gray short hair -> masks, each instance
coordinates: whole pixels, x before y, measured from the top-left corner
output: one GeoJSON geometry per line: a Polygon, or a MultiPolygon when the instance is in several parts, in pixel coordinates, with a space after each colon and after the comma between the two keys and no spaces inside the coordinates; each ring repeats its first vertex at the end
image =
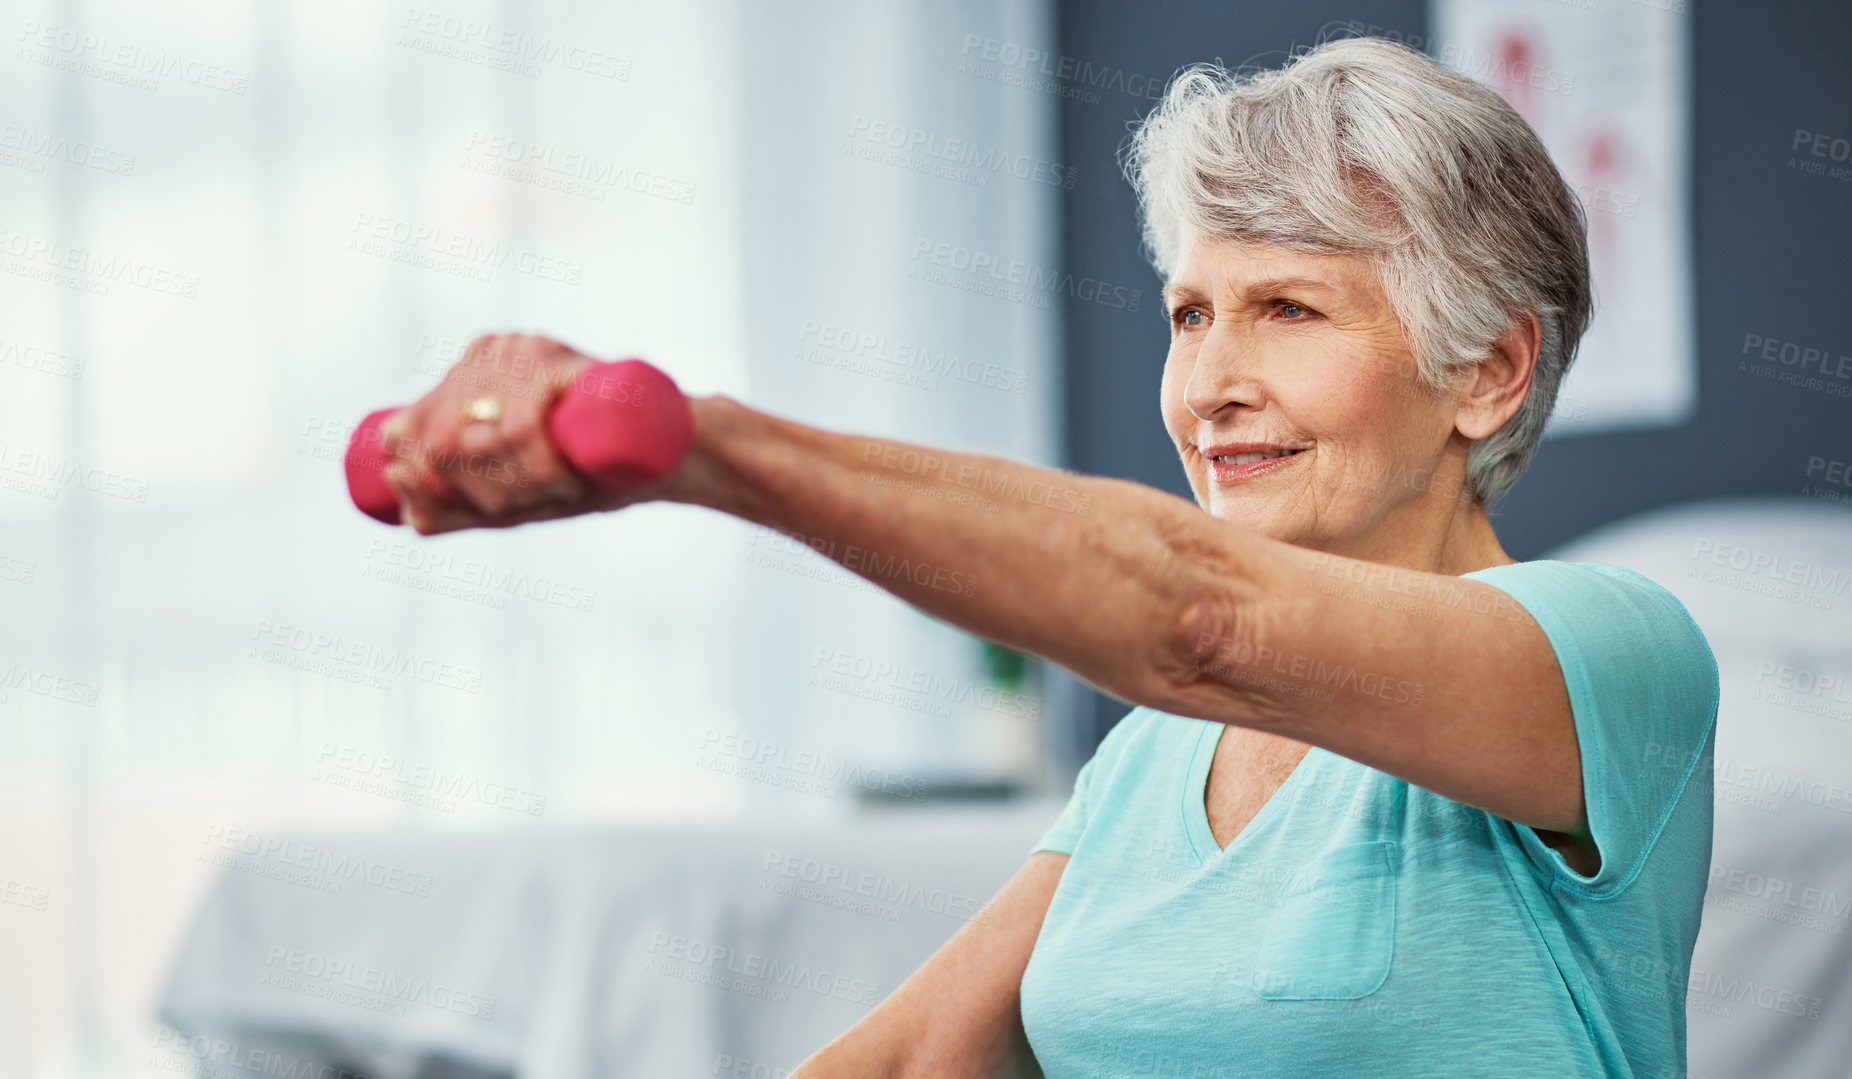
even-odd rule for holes
{"type": "Polygon", "coordinates": [[[1362,255],[1370,258],[1411,343],[1421,383],[1438,390],[1457,372],[1484,357],[1492,343],[1526,312],[1536,312],[1543,333],[1529,397],[1502,428],[1474,444],[1468,457],[1466,490],[1483,504],[1511,487],[1533,453],[1592,312],[1584,211],[1533,130],[1496,92],[1406,46],[1375,38],[1339,38],[1298,55],[1281,68],[1234,74],[1215,64],[1196,64],[1180,72],[1126,147],[1125,168],[1138,196],[1147,253],[1162,277],[1172,274],[1183,227],[1206,236],[1262,242],[1308,252],[1362,255]]]}

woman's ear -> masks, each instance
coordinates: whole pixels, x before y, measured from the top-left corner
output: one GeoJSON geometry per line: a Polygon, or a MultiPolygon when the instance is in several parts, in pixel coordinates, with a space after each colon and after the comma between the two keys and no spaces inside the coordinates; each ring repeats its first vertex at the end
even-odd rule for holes
{"type": "Polygon", "coordinates": [[[1514,320],[1509,329],[1494,342],[1488,355],[1461,377],[1465,380],[1455,418],[1456,429],[1468,439],[1477,440],[1494,434],[1520,409],[1529,392],[1541,345],[1542,333],[1538,316],[1533,312],[1526,312],[1514,320]]]}

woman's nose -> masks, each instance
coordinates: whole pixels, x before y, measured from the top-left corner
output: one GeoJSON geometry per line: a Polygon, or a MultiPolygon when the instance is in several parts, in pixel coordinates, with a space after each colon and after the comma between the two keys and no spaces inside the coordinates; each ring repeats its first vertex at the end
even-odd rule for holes
{"type": "Polygon", "coordinates": [[[1250,349],[1231,332],[1214,327],[1205,337],[1198,351],[1185,390],[1185,402],[1199,420],[1212,420],[1227,409],[1240,407],[1259,408],[1265,405],[1266,391],[1250,349]]]}

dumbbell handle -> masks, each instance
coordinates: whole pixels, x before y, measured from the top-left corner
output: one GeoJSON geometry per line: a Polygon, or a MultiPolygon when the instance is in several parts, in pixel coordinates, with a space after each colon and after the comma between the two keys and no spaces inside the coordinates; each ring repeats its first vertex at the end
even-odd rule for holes
{"type": "MultiPolygon", "coordinates": [[[[593,364],[551,406],[545,421],[548,440],[573,469],[600,487],[615,491],[652,482],[669,474],[683,457],[694,439],[689,403],[669,375],[641,359],[593,364]]],[[[384,447],[381,426],[398,408],[386,408],[369,413],[355,429],[344,461],[349,494],[362,513],[393,526],[401,523],[398,499],[383,475],[383,468],[395,458],[384,447]]]]}

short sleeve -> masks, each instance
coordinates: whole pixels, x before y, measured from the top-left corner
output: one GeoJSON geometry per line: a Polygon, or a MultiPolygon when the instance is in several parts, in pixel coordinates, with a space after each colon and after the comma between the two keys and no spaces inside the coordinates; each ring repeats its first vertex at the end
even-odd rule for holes
{"type": "Polygon", "coordinates": [[[1078,771],[1071,796],[1059,816],[1031,850],[1030,855],[1043,851],[1053,851],[1071,855],[1089,820],[1089,797],[1094,787],[1097,773],[1109,767],[1106,762],[1116,751],[1125,731],[1133,725],[1133,718],[1143,709],[1134,709],[1108,732],[1087,762],[1078,771]]]}
{"type": "Polygon", "coordinates": [[[1683,792],[1708,751],[1719,700],[1718,668],[1706,638],[1671,592],[1635,572],[1603,564],[1537,561],[1490,568],[1465,575],[1504,591],[1525,608],[1548,637],[1564,677],[1577,734],[1590,832],[1602,858],[1596,876],[1579,875],[1526,828],[1526,847],[1537,860],[1546,860],[1558,878],[1598,892],[1620,890],[1634,879],[1664,831],[1683,792]]]}
{"type": "Polygon", "coordinates": [[[1077,774],[1072,793],[1061,813],[1029,853],[1032,854],[1047,850],[1071,855],[1085,826],[1087,818],[1087,798],[1091,777],[1099,758],[1097,749],[1095,755],[1084,764],[1077,774]]]}

